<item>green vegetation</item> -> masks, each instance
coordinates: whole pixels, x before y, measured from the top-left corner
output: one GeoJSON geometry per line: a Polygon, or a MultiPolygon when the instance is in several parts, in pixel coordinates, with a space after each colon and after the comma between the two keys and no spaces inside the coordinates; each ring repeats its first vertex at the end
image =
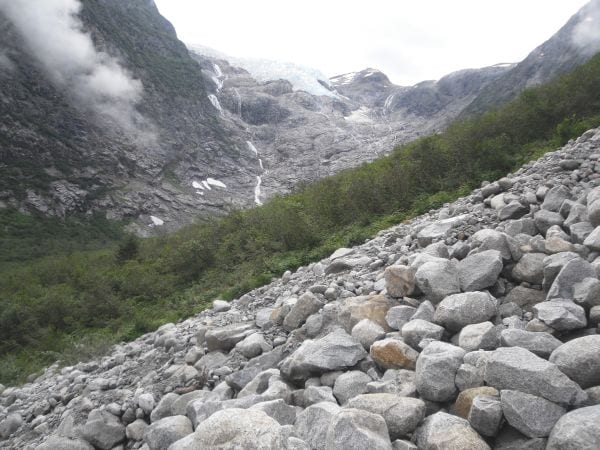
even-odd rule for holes
{"type": "MultiPolygon", "coordinates": [[[[377,231],[452,200],[464,194],[484,180],[499,177],[547,151],[559,146],[588,128],[600,125],[600,59],[599,55],[572,73],[542,87],[529,90],[505,107],[476,118],[453,124],[442,134],[427,137],[397,148],[390,156],[303,187],[291,195],[276,197],[262,207],[236,212],[207,224],[190,226],[172,235],[142,241],[129,237],[103,249],[57,252],[54,243],[64,242],[77,233],[68,227],[52,231],[58,234],[42,251],[30,251],[31,243],[38,238],[47,239],[46,229],[29,224],[28,238],[18,235],[18,225],[2,243],[11,256],[0,274],[0,383],[20,382],[25,375],[58,358],[70,363],[111,343],[133,338],[167,321],[172,321],[202,310],[214,297],[233,298],[267,282],[274,276],[327,255],[338,247],[360,243],[377,231]],[[22,256],[31,260],[17,263],[19,237],[23,239],[22,256]]],[[[14,222],[28,222],[26,218],[13,213],[5,213],[2,224],[5,231],[14,222]]],[[[105,230],[105,226],[90,226],[89,230],[105,230]]],[[[103,232],[107,239],[117,237],[103,232]]]]}

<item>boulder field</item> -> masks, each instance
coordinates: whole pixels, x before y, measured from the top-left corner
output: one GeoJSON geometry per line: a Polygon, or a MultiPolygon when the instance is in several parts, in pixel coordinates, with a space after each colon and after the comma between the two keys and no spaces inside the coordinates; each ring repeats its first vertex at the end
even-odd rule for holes
{"type": "Polygon", "coordinates": [[[168,324],[131,342],[115,346],[107,356],[68,367],[52,366],[31,382],[19,387],[0,387],[0,448],[17,449],[121,450],[268,449],[594,449],[600,448],[600,129],[596,129],[500,180],[482,185],[468,196],[378,234],[374,239],[352,249],[340,249],[328,258],[283,276],[231,302],[215,301],[215,307],[179,323],[168,324]]]}

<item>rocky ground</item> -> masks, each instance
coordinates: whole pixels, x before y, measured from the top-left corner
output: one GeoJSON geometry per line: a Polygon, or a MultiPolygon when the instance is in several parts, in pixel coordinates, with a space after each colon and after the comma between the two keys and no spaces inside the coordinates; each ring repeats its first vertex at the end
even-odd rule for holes
{"type": "Polygon", "coordinates": [[[380,233],[376,238],[352,249],[340,249],[327,259],[295,271],[232,302],[215,301],[213,308],[178,324],[169,324],[130,343],[116,346],[109,356],[71,367],[52,366],[34,381],[18,388],[0,388],[0,447],[12,449],[294,449],[600,449],[600,128],[586,132],[580,139],[445,207],[380,233]]]}

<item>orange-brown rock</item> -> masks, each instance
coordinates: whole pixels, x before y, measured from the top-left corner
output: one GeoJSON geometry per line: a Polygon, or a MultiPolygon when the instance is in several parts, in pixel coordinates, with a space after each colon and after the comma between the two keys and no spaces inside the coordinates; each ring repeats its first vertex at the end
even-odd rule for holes
{"type": "Polygon", "coordinates": [[[487,386],[481,386],[483,387],[478,387],[467,389],[461,392],[455,402],[452,408],[452,411],[454,414],[467,419],[470,412],[473,401],[477,395],[489,395],[498,396],[499,392],[495,388],[487,386]]]}
{"type": "Polygon", "coordinates": [[[381,367],[385,369],[405,369],[414,370],[419,353],[402,341],[394,338],[388,338],[375,342],[370,349],[370,354],[374,361],[381,367]]]}
{"type": "Polygon", "coordinates": [[[373,295],[367,296],[351,297],[344,300],[342,304],[339,315],[340,320],[347,332],[351,332],[352,328],[361,320],[366,318],[380,325],[386,331],[392,331],[385,319],[386,313],[391,307],[400,304],[382,295],[373,295]]]}

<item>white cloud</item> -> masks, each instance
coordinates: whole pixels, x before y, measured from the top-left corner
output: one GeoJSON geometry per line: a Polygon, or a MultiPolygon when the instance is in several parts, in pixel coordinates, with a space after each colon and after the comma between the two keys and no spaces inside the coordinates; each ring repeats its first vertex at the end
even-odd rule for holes
{"type": "Polygon", "coordinates": [[[593,54],[600,51],[600,1],[595,0],[586,7],[586,13],[583,19],[574,30],[573,35],[573,42],[590,54],[593,54]]]}
{"type": "Polygon", "coordinates": [[[551,37],[587,0],[504,0],[500,1],[462,0],[369,0],[306,0],[294,2],[282,2],[278,0],[221,0],[217,2],[194,0],[156,0],[159,9],[175,26],[181,39],[187,43],[204,45],[239,57],[260,57],[311,66],[321,70],[329,76],[374,67],[386,72],[396,84],[410,84],[426,79],[436,79],[454,70],[522,60],[534,48],[551,37]]]}
{"type": "Polygon", "coordinates": [[[144,119],[134,108],[142,95],[143,89],[141,81],[132,78],[131,74],[113,57],[96,49],[89,34],[84,31],[78,16],[81,6],[79,0],[45,0],[33,2],[29,0],[0,0],[0,9],[13,24],[24,39],[30,52],[39,61],[53,83],[69,92],[79,105],[90,109],[102,117],[128,131],[133,131],[139,134],[146,125],[144,119]]]}

